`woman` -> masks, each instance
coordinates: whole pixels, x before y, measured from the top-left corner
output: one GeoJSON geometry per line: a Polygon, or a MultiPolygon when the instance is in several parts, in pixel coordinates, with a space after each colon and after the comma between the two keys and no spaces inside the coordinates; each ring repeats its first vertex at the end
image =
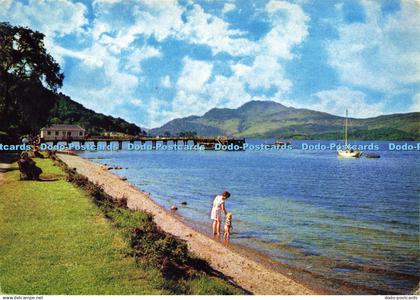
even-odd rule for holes
{"type": "Polygon", "coordinates": [[[226,191],[220,195],[216,196],[213,202],[213,205],[211,213],[211,218],[213,221],[213,232],[214,236],[220,237],[221,219],[221,212],[223,211],[226,217],[227,212],[225,208],[225,200],[230,197],[230,193],[226,191]]]}

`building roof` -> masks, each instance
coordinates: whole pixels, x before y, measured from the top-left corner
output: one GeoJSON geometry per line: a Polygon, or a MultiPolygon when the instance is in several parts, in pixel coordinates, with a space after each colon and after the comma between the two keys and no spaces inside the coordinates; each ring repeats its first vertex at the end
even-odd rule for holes
{"type": "Polygon", "coordinates": [[[41,130],[52,130],[50,131],[59,130],[80,130],[85,131],[85,129],[84,129],[78,125],[64,124],[55,124],[49,127],[42,128],[41,130]]]}

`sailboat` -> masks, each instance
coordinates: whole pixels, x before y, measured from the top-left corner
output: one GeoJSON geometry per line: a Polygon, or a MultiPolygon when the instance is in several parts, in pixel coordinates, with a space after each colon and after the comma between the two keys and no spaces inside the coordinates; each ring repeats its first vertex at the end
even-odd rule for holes
{"type": "Polygon", "coordinates": [[[352,150],[348,143],[348,110],[346,109],[345,129],[345,136],[344,134],[345,141],[345,145],[343,150],[341,150],[341,149],[337,151],[339,157],[346,158],[357,158],[361,157],[362,153],[362,151],[352,150]]]}

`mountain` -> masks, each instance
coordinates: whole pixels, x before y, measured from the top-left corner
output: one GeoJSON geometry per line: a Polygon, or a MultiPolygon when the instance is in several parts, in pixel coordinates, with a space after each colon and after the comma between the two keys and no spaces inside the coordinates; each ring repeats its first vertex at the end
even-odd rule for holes
{"type": "MultiPolygon", "coordinates": [[[[158,128],[150,129],[148,134],[157,135],[162,135],[166,133],[177,134],[184,132],[195,132],[199,135],[223,135],[239,137],[258,138],[309,139],[341,139],[343,135],[343,127],[345,118],[318,111],[288,107],[274,101],[251,101],[236,109],[218,108],[212,109],[202,116],[193,116],[175,119],[158,128]]],[[[349,118],[349,133],[352,139],[367,140],[420,140],[420,112],[411,113],[386,115],[373,118],[359,119],[349,118]]]]}

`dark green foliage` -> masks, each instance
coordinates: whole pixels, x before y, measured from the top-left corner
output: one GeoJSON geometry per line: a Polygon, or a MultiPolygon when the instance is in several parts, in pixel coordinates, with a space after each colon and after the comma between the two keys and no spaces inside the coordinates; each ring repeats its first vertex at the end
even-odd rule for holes
{"type": "Polygon", "coordinates": [[[197,136],[197,132],[195,131],[188,131],[184,132],[179,132],[177,135],[180,137],[193,137],[197,136]]]}
{"type": "Polygon", "coordinates": [[[187,263],[189,258],[188,249],[186,243],[164,232],[153,222],[153,218],[150,216],[147,223],[146,221],[142,227],[137,227],[132,229],[131,244],[134,256],[140,258],[142,261],[146,257],[149,264],[159,267],[165,276],[174,278],[179,277],[182,268],[187,263]]]}
{"type": "Polygon", "coordinates": [[[47,52],[43,43],[44,35],[28,28],[17,26],[12,26],[7,23],[0,23],[0,131],[4,131],[11,135],[16,135],[23,132],[30,133],[32,128],[40,123],[45,123],[46,119],[45,112],[48,112],[54,104],[54,93],[62,84],[64,77],[60,70],[59,66],[47,52]]]}
{"type": "Polygon", "coordinates": [[[54,60],[52,56],[47,53],[43,42],[44,34],[25,27],[17,26],[12,26],[7,23],[0,23],[0,54],[1,60],[0,69],[3,75],[11,75],[17,80],[29,80],[35,82],[44,81],[51,90],[55,90],[62,86],[64,75],[60,72],[60,67],[54,60]]]}

